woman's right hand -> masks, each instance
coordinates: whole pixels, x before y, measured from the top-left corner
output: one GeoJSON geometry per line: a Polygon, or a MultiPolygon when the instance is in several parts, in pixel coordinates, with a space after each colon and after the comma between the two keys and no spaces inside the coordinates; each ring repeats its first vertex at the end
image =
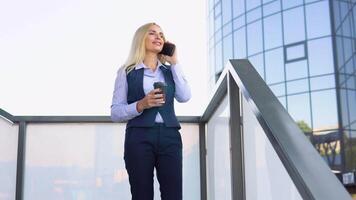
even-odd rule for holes
{"type": "Polygon", "coordinates": [[[160,89],[155,89],[151,91],[145,96],[145,97],[137,102],[137,104],[136,108],[138,112],[142,112],[144,109],[148,109],[149,108],[162,106],[165,102],[164,101],[163,94],[162,94],[160,89]]]}

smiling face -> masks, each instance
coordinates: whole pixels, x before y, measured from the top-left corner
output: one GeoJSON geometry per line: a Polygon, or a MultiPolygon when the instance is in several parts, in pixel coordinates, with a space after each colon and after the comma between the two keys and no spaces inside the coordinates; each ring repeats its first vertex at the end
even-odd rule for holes
{"type": "Polygon", "coordinates": [[[145,46],[146,52],[152,52],[157,54],[162,50],[164,42],[164,36],[160,27],[156,25],[152,25],[148,30],[147,37],[146,35],[145,42],[145,46]]]}

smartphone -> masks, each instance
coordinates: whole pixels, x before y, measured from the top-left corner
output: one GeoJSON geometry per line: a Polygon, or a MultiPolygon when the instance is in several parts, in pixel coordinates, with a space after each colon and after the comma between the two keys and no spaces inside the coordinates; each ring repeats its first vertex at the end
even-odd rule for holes
{"type": "Polygon", "coordinates": [[[175,48],[176,46],[172,43],[165,42],[161,51],[159,54],[167,55],[168,56],[172,56],[174,54],[175,48]]]}

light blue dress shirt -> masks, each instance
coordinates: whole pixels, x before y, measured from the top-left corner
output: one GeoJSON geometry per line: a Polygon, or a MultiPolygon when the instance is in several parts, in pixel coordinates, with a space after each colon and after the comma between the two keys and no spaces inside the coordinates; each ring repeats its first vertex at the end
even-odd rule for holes
{"type": "MultiPolygon", "coordinates": [[[[130,104],[127,103],[127,98],[128,88],[125,69],[122,66],[117,73],[113,95],[111,109],[111,119],[116,122],[123,122],[131,119],[141,114],[143,112],[138,112],[136,108],[137,101],[130,104]]],[[[187,102],[191,97],[191,91],[187,81],[185,78],[180,65],[176,64],[170,66],[175,84],[175,99],[179,102],[187,102]]],[[[141,63],[135,66],[134,70],[144,68],[143,87],[145,95],[146,94],[153,90],[153,83],[158,81],[165,82],[163,73],[159,67],[161,66],[166,67],[159,61],[155,71],[152,70],[141,62],[141,63]]],[[[161,116],[158,112],[155,119],[155,122],[164,122],[161,116]]]]}

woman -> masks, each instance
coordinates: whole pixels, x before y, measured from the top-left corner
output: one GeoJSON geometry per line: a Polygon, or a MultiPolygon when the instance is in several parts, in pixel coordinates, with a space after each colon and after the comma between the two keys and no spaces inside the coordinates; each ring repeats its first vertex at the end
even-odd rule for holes
{"type": "Polygon", "coordinates": [[[174,98],[179,102],[187,102],[191,97],[190,87],[184,77],[180,66],[178,62],[176,50],[172,56],[167,56],[159,54],[162,49],[163,45],[166,41],[161,29],[156,23],[149,23],[140,27],[135,33],[132,44],[130,53],[126,62],[118,71],[115,86],[111,108],[111,117],[113,121],[118,122],[127,121],[124,150],[124,155],[125,165],[129,176],[132,198],[134,200],[153,200],[153,174],[154,168],[156,168],[157,178],[160,184],[161,200],[182,200],[182,144],[181,137],[179,132],[180,126],[174,111],[174,98]],[[153,89],[154,82],[163,82],[167,85],[164,96],[159,89],[153,89]],[[167,61],[170,65],[164,65],[167,61]]]}

